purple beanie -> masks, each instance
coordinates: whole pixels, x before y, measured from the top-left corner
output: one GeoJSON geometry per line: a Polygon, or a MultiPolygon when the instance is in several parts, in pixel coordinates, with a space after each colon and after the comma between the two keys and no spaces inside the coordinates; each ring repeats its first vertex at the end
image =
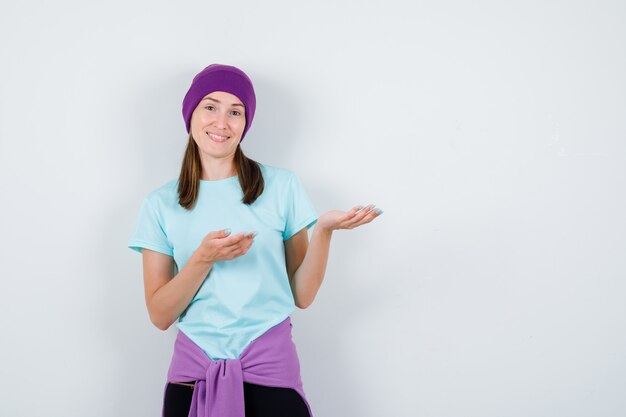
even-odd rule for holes
{"type": "Polygon", "coordinates": [[[190,123],[192,114],[195,109],[204,96],[214,91],[224,91],[232,94],[236,96],[241,100],[245,107],[245,114],[246,124],[240,141],[242,141],[252,122],[254,116],[256,104],[256,98],[253,86],[249,77],[241,70],[233,66],[218,64],[211,64],[205,68],[193,78],[191,85],[183,100],[182,110],[187,132],[190,133],[190,123]]]}

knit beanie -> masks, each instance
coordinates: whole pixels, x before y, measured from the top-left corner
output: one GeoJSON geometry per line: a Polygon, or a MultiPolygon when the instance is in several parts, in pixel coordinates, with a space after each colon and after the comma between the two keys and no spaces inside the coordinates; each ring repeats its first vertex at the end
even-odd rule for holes
{"type": "Polygon", "coordinates": [[[241,137],[242,141],[252,122],[254,116],[256,104],[256,98],[253,86],[249,77],[241,70],[233,66],[214,63],[205,68],[194,77],[190,86],[183,100],[182,107],[182,112],[186,127],[187,132],[190,133],[190,123],[192,114],[195,109],[204,96],[214,91],[224,91],[232,94],[236,96],[241,100],[245,107],[245,127],[241,137]]]}

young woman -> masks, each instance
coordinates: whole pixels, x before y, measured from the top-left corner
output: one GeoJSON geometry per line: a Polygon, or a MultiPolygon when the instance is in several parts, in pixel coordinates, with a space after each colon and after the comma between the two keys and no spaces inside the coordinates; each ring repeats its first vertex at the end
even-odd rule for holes
{"type": "Polygon", "coordinates": [[[332,232],[341,229],[351,229],[370,222],[383,212],[373,207],[356,206],[347,212],[334,210],[318,216],[299,179],[292,171],[256,162],[243,154],[240,144],[250,127],[255,113],[256,98],[252,82],[244,72],[234,66],[211,64],[195,76],[183,101],[183,114],[189,139],[179,176],[160,186],[145,197],[128,247],[142,253],[146,303],[151,321],[163,331],[175,323],[178,330],[163,397],[163,416],[249,417],[262,416],[312,417],[311,409],[304,394],[296,348],[292,340],[290,315],[296,307],[303,309],[311,305],[324,277],[332,232]],[[315,224],[310,242],[306,231],[315,224]]]}

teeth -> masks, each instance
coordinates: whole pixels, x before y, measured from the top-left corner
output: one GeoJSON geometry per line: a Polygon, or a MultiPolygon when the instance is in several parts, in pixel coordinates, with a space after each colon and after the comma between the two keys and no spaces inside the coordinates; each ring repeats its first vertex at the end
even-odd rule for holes
{"type": "Polygon", "coordinates": [[[208,135],[216,140],[221,141],[223,141],[227,139],[229,137],[225,136],[220,136],[209,133],[208,134],[208,135]]]}

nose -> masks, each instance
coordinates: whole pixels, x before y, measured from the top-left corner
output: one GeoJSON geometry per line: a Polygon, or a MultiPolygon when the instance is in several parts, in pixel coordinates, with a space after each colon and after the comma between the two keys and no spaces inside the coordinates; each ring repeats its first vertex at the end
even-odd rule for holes
{"type": "Polygon", "coordinates": [[[227,114],[222,112],[217,114],[215,123],[217,127],[221,128],[225,128],[227,125],[227,114]]]}

